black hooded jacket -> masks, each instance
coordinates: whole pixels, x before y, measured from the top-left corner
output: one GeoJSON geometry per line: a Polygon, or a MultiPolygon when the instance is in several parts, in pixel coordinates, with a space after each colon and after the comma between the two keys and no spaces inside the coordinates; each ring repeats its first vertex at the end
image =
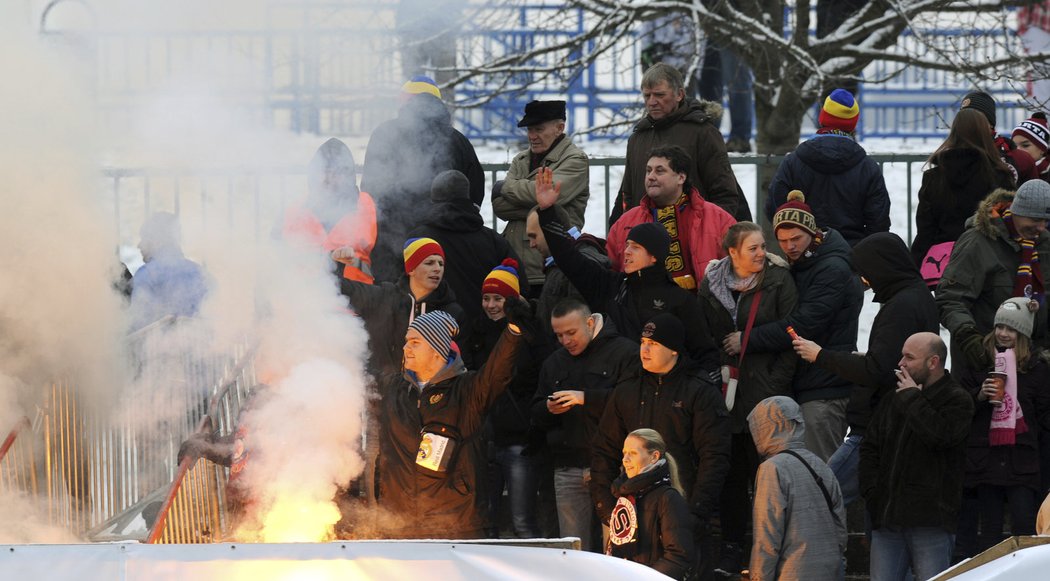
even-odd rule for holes
{"type": "MultiPolygon", "coordinates": [[[[406,238],[429,237],[437,241],[445,252],[446,264],[446,279],[458,302],[467,315],[468,321],[472,322],[483,315],[481,304],[483,283],[488,274],[506,258],[512,258],[518,262],[518,257],[506,240],[495,231],[485,226],[483,218],[468,196],[466,179],[457,172],[445,172],[434,180],[431,195],[433,206],[431,211],[419,224],[408,232],[406,238]]],[[[521,292],[527,293],[528,285],[523,268],[518,268],[521,292]]],[[[403,256],[398,252],[398,265],[403,269],[403,256]]]]}
{"type": "Polygon", "coordinates": [[[916,211],[916,234],[911,246],[911,256],[916,265],[920,265],[930,247],[940,243],[958,240],[966,228],[966,220],[974,215],[980,203],[992,191],[998,188],[1014,190],[1013,176],[1005,172],[994,172],[994,179],[990,180],[982,175],[981,169],[983,153],[973,149],[961,148],[944,150],[933,163],[932,167],[924,171],[918,197],[918,205],[916,211]]]}
{"type": "Polygon", "coordinates": [[[377,281],[395,281],[401,272],[396,269],[407,231],[421,219],[431,213],[430,193],[432,180],[443,171],[453,169],[461,172],[470,180],[470,200],[480,208],[484,198],[485,177],[474,148],[464,135],[452,127],[450,114],[443,102],[430,94],[420,94],[409,99],[401,108],[397,118],[383,123],[374,130],[367,147],[361,188],[375,197],[378,211],[379,235],[373,261],[377,281]]]}
{"type": "MultiPolygon", "coordinates": [[[[787,319],[757,326],[753,329],[748,346],[749,351],[764,352],[792,350],[791,339],[785,328],[790,325],[802,337],[816,342],[825,349],[848,352],[855,352],[864,290],[850,263],[850,247],[838,232],[828,228],[821,244],[790,266],[798,293],[798,306],[787,319]]],[[[793,382],[796,401],[800,404],[816,400],[846,398],[850,396],[851,382],[817,366],[801,362],[793,382]]]]}
{"type": "Polygon", "coordinates": [[[847,412],[851,433],[862,436],[880,399],[897,388],[894,371],[901,358],[903,344],[908,337],[919,332],[939,333],[939,319],[936,305],[916,266],[912,262],[906,245],[897,235],[890,233],[876,233],[854,246],[852,256],[854,270],[867,279],[874,292],[874,299],[881,307],[872,324],[867,351],[864,355],[856,355],[850,352],[821,349],[815,364],[858,386],[851,391],[847,412]]]}
{"type": "Polygon", "coordinates": [[[408,326],[415,317],[428,312],[440,310],[447,312],[456,319],[462,329],[466,323],[464,311],[457,302],[455,297],[444,278],[434,291],[417,301],[411,292],[406,275],[402,275],[397,284],[385,283],[370,285],[345,279],[341,281],[341,292],[349,298],[350,307],[361,317],[369,336],[370,370],[377,376],[385,374],[399,374],[402,368],[403,347],[408,326]]]}
{"type": "Polygon", "coordinates": [[[786,202],[788,193],[795,188],[803,192],[818,224],[837,230],[852,247],[870,233],[889,231],[890,225],[890,200],[881,169],[859,144],[847,137],[835,135],[819,135],[799,145],[797,149],[783,160],[769,189],[770,194],[765,211],[770,220],[777,208],[786,202]]]}
{"type": "MultiPolygon", "coordinates": [[[[637,528],[633,531],[634,541],[623,545],[611,545],[612,556],[620,556],[650,567],[673,579],[683,579],[695,562],[695,549],[693,537],[694,524],[687,503],[680,493],[672,487],[667,461],[658,462],[656,466],[631,478],[622,473],[612,484],[612,494],[619,498],[629,497],[633,499],[637,528]]],[[[629,516],[624,514],[620,524],[629,526],[629,516]]]]}
{"type": "Polygon", "coordinates": [[[540,224],[552,255],[568,279],[584,298],[593,312],[602,312],[612,321],[623,336],[639,341],[642,328],[649,319],[662,312],[668,312],[679,318],[686,330],[686,347],[690,355],[705,371],[714,372],[719,368],[719,355],[696,296],[675,284],[661,265],[650,266],[628,274],[611,270],[583,255],[566,232],[568,227],[559,223],[551,207],[539,211],[540,224]]]}
{"type": "Polygon", "coordinates": [[[531,404],[531,413],[536,426],[546,432],[547,442],[554,467],[589,467],[592,455],[592,444],[609,397],[617,383],[640,373],[639,344],[619,335],[613,323],[606,319],[598,333],[580,355],[574,356],[563,348],[559,348],[544,361],[540,373],[538,386],[531,404]],[[547,396],[562,390],[579,390],[584,392],[584,405],[574,406],[567,412],[555,415],[546,408],[547,396]]]}
{"type": "Polygon", "coordinates": [[[695,368],[689,360],[680,358],[672,371],[662,376],[645,371],[621,381],[615,388],[606,405],[594,443],[590,489],[599,517],[607,522],[614,503],[609,487],[620,472],[623,444],[627,435],[635,429],[650,428],[659,432],[667,443],[668,451],[677,460],[682,486],[687,492],[691,512],[702,517],[708,516],[717,504],[730,463],[731,431],[729,415],[720,391],[709,382],[704,371],[695,368]]]}

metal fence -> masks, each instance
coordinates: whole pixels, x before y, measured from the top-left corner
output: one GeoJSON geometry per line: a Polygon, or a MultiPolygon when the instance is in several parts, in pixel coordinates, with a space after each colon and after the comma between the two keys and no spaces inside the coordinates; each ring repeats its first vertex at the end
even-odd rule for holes
{"type": "MultiPolygon", "coordinates": [[[[103,123],[115,131],[131,130],[136,122],[135,107],[168,91],[207,85],[207,92],[223,100],[225,121],[210,115],[204,123],[221,123],[231,128],[262,127],[325,135],[367,135],[380,122],[395,115],[398,88],[408,74],[400,53],[394,1],[368,0],[294,2],[265,2],[253,27],[235,30],[207,27],[197,30],[124,30],[101,17],[89,33],[55,30],[42,22],[42,31],[56,42],[77,51],[94,86],[94,100],[103,123]]],[[[639,45],[632,33],[591,65],[565,74],[519,72],[504,78],[482,77],[455,88],[458,96],[467,100],[490,99],[482,108],[456,110],[457,122],[471,139],[506,140],[516,137],[516,123],[525,103],[533,99],[558,98],[568,101],[570,133],[636,118],[641,115],[639,45]]],[[[897,64],[873,63],[864,73],[870,79],[892,78],[884,84],[863,84],[861,133],[870,137],[943,136],[959,98],[973,87],[964,75],[908,68],[894,76],[897,64]]],[[[587,30],[593,24],[586,12],[559,2],[474,2],[454,40],[460,67],[479,67],[505,55],[544,46],[587,30]]],[[[1016,43],[1015,37],[1001,30],[924,29],[922,37],[953,51],[956,39],[977,37],[974,62],[1016,43]]],[[[1000,126],[1012,128],[1025,112],[1016,103],[1017,84],[1006,80],[982,86],[1000,101],[1000,126]]],[[[899,41],[902,46],[916,46],[916,36],[906,32],[899,41]]],[[[561,53],[537,58],[535,65],[542,67],[548,59],[565,58],[561,53]]],[[[622,137],[625,129],[600,137],[622,137]]],[[[581,51],[596,50],[593,39],[581,51]]]]}

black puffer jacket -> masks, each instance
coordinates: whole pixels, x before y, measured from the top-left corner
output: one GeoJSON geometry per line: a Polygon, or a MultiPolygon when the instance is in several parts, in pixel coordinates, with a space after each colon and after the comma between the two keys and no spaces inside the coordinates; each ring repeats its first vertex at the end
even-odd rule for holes
{"type": "Polygon", "coordinates": [[[851,433],[862,436],[881,397],[895,390],[897,381],[894,372],[900,359],[903,345],[907,338],[918,332],[939,333],[939,318],[935,302],[917,268],[912,262],[907,246],[897,235],[890,233],[876,233],[854,246],[852,254],[854,269],[867,279],[874,292],[874,301],[882,305],[872,324],[867,351],[864,355],[856,355],[850,352],[821,349],[815,364],[856,385],[851,393],[847,411],[851,433]]]}
{"type": "Polygon", "coordinates": [[[638,205],[645,194],[645,170],[650,150],[659,145],[678,145],[689,154],[692,164],[688,173],[688,182],[698,189],[704,199],[719,206],[739,221],[751,220],[751,212],[730,165],[723,137],[716,125],[722,114],[722,106],[712,102],[686,99],[672,112],[660,120],[652,120],[648,115],[638,122],[628,140],[624,176],[608,224],[614,224],[623,212],[638,205]]]}
{"type": "Polygon", "coordinates": [[[613,389],[619,382],[640,373],[639,344],[619,335],[611,321],[604,320],[601,328],[586,349],[579,356],[573,356],[563,348],[557,349],[542,365],[537,389],[531,405],[531,413],[537,427],[545,430],[549,452],[555,467],[590,467],[593,447],[592,443],[597,433],[598,425],[613,389]],[[580,390],[584,392],[584,406],[574,406],[564,414],[551,414],[546,407],[546,397],[560,390],[580,390]]]}
{"type": "Polygon", "coordinates": [[[667,461],[661,459],[656,466],[631,478],[622,473],[612,484],[612,494],[625,504],[621,515],[619,510],[613,516],[612,534],[633,540],[618,545],[615,540],[609,545],[612,556],[620,556],[649,567],[673,579],[684,579],[695,562],[695,546],[693,540],[693,518],[688,509],[688,504],[679,492],[672,487],[667,461]],[[627,503],[634,507],[636,525],[632,531],[627,503]]]}
{"type": "MultiPolygon", "coordinates": [[[[530,406],[537,387],[539,368],[544,358],[544,349],[528,344],[519,348],[515,364],[513,379],[505,392],[496,401],[487,416],[492,429],[493,442],[498,446],[503,447],[515,444],[527,445],[530,426],[530,406]]],[[[494,321],[484,315],[474,320],[469,334],[460,342],[464,363],[467,369],[473,371],[480,369],[490,355],[508,322],[506,318],[494,321]]]]}
{"type": "MultiPolygon", "coordinates": [[[[763,292],[756,308],[755,327],[770,321],[780,321],[795,309],[798,297],[793,280],[785,262],[780,258],[770,254],[761,278],[756,288],[736,295],[737,317],[733,320],[728,309],[718,300],[711,288],[711,268],[704,278],[699,289],[699,299],[713,336],[719,340],[729,334],[738,331],[743,333],[758,291],[763,292]]],[[[733,433],[741,433],[747,429],[747,416],[758,403],[768,397],[791,394],[792,381],[798,358],[790,348],[777,352],[754,353],[749,342],[748,351],[739,370],[738,387],[733,408],[730,412],[733,433]]],[[[739,367],[739,358],[730,356],[720,349],[721,364],[739,367]]]]}
{"type": "MultiPolygon", "coordinates": [[[[824,241],[810,254],[804,255],[790,267],[798,293],[798,307],[785,319],[755,327],[747,350],[757,352],[778,352],[792,349],[791,340],[785,328],[790,325],[801,336],[820,344],[823,348],[851,353],[857,350],[856,346],[860,312],[863,306],[863,286],[852,270],[850,259],[851,248],[837,231],[828,228],[824,233],[824,241]]],[[[800,404],[815,400],[849,398],[852,385],[849,381],[815,365],[800,362],[794,380],[794,398],[800,404]]]]}
{"type": "Polygon", "coordinates": [[[539,211],[540,223],[552,255],[569,280],[585,299],[592,311],[605,313],[623,336],[639,341],[643,325],[656,314],[667,311],[681,320],[686,330],[686,347],[691,357],[705,370],[713,373],[718,367],[718,353],[699,305],[694,295],[674,283],[660,264],[637,270],[629,275],[611,270],[584,256],[575,246],[572,239],[566,234],[567,228],[558,222],[551,208],[539,211]]]}
{"type": "MultiPolygon", "coordinates": [[[[445,277],[458,302],[467,314],[468,323],[484,315],[481,306],[482,293],[481,288],[487,275],[507,257],[518,261],[518,257],[505,239],[492,229],[485,226],[484,221],[478,210],[468,198],[468,191],[448,191],[444,197],[436,197],[431,213],[422,219],[421,223],[409,231],[405,238],[428,237],[437,241],[445,252],[446,264],[445,277]]],[[[522,294],[528,294],[528,285],[523,268],[519,268],[519,283],[522,294]]],[[[399,268],[403,269],[403,254],[399,252],[397,256],[399,268]]]]}
{"type": "Polygon", "coordinates": [[[731,442],[729,416],[719,390],[710,383],[705,371],[697,369],[687,359],[679,359],[677,364],[667,375],[661,376],[644,371],[619,383],[607,403],[594,444],[590,490],[599,517],[607,522],[614,503],[610,490],[612,482],[620,472],[623,441],[632,430],[650,427],[660,433],[668,445],[668,451],[677,461],[683,488],[687,491],[690,511],[705,520],[717,504],[729,466],[731,442]]]}
{"type": "Polygon", "coordinates": [[[510,383],[520,338],[505,330],[485,365],[478,372],[466,372],[459,356],[455,355],[443,370],[421,389],[408,372],[404,376],[388,375],[381,382],[380,422],[379,505],[394,514],[394,518],[381,520],[382,535],[387,538],[480,538],[483,533],[483,512],[478,505],[485,496],[479,489],[484,483],[485,456],[480,435],[485,413],[510,383]],[[415,464],[424,431],[450,436],[455,442],[452,459],[443,478],[425,472],[415,464]]]}
{"type": "Polygon", "coordinates": [[[889,231],[890,225],[890,200],[881,169],[859,144],[847,137],[836,135],[818,135],[803,143],[783,160],[769,188],[769,196],[765,210],[771,220],[776,209],[787,201],[787,193],[797,188],[804,193],[818,224],[837,230],[851,246],[870,234],[889,231]]]}
{"type": "Polygon", "coordinates": [[[976,397],[987,374],[966,369],[960,375],[960,383],[973,399],[975,411],[967,443],[964,485],[968,488],[983,484],[999,486],[1024,486],[1035,490],[1040,497],[1046,492],[1041,488],[1040,469],[1040,434],[1050,430],[1050,368],[1045,359],[1045,352],[1033,353],[1033,362],[1026,371],[1018,374],[1017,396],[1028,431],[1016,435],[1016,444],[991,446],[989,442],[989,430],[994,409],[988,400],[978,401],[976,397]]]}
{"type": "Polygon", "coordinates": [[[455,169],[461,172],[470,180],[470,200],[480,207],[484,199],[485,177],[475,151],[469,140],[452,126],[451,115],[441,100],[429,94],[421,94],[413,97],[400,108],[397,118],[380,124],[373,132],[367,147],[360,188],[375,197],[378,213],[378,241],[372,256],[377,281],[394,281],[401,274],[397,267],[407,232],[422,219],[431,213],[430,191],[432,179],[445,170],[455,169]]]}
{"type": "Polygon", "coordinates": [[[405,334],[411,321],[416,317],[427,312],[442,310],[453,316],[462,328],[466,322],[465,314],[445,280],[432,292],[417,302],[409,288],[407,276],[403,275],[396,284],[386,283],[371,285],[345,279],[340,280],[343,294],[349,298],[350,307],[361,317],[369,336],[369,346],[370,354],[369,367],[376,376],[387,374],[400,374],[402,367],[402,356],[405,334]]]}
{"type": "Polygon", "coordinates": [[[967,219],[971,217],[988,194],[998,188],[1015,189],[1013,176],[1004,172],[995,172],[992,180],[982,177],[981,166],[983,153],[973,149],[964,148],[947,150],[941,153],[930,168],[924,171],[918,197],[918,205],[916,211],[916,234],[911,247],[911,255],[916,265],[920,265],[930,247],[943,242],[956,241],[964,232],[967,219]]]}
{"type": "Polygon", "coordinates": [[[881,402],[862,441],[859,474],[860,491],[866,502],[874,530],[886,526],[913,527],[940,527],[954,534],[961,502],[964,460],[967,440],[974,410],[972,399],[947,372],[943,378],[919,390],[914,388],[892,393],[881,402]]]}

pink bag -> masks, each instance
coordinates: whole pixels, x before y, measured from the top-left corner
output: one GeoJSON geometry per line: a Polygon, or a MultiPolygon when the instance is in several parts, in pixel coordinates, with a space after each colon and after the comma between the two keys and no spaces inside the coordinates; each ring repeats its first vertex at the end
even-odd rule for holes
{"type": "Polygon", "coordinates": [[[955,241],[950,241],[937,244],[931,247],[926,254],[920,266],[920,273],[928,286],[933,287],[937,286],[948,264],[955,241]]]}

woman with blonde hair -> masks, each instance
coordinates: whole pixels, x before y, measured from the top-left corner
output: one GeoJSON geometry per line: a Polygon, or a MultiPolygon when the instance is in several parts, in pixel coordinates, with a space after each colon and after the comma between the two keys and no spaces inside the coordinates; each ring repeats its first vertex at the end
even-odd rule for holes
{"type": "Polygon", "coordinates": [[[618,498],[609,523],[610,534],[607,554],[631,560],[650,567],[674,579],[684,579],[695,561],[692,517],[682,489],[675,460],[667,451],[667,446],[661,435],[653,429],[644,428],[633,431],[626,437],[623,447],[623,472],[612,484],[612,493],[618,498]]]}

